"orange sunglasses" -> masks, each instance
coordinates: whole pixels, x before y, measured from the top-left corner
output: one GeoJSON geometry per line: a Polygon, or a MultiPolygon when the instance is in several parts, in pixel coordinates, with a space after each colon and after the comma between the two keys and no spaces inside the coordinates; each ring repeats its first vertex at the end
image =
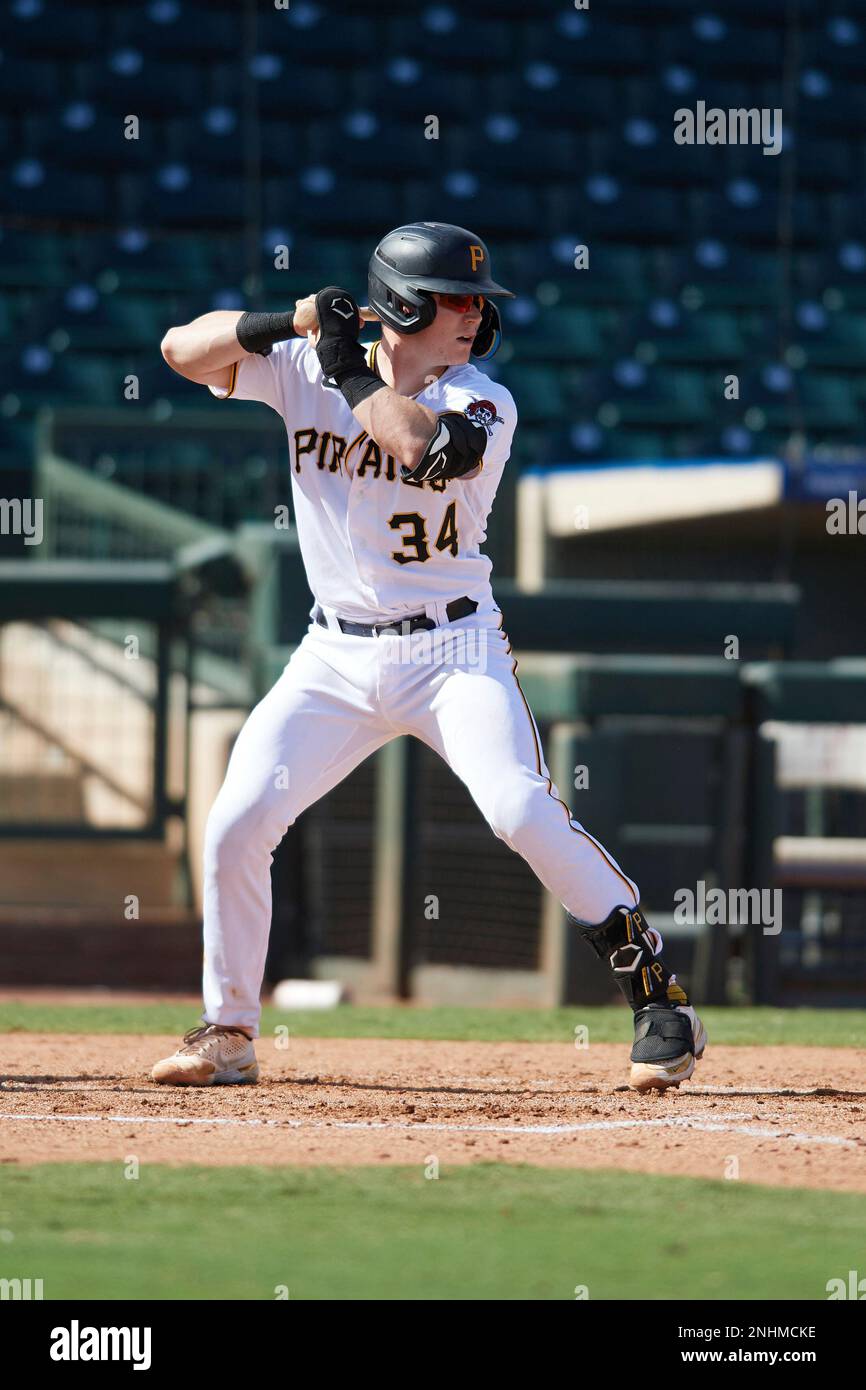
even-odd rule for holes
{"type": "Polygon", "coordinates": [[[482,310],[486,299],[482,295],[464,294],[450,294],[440,293],[437,300],[441,306],[458,313],[467,313],[473,305],[482,310]]]}

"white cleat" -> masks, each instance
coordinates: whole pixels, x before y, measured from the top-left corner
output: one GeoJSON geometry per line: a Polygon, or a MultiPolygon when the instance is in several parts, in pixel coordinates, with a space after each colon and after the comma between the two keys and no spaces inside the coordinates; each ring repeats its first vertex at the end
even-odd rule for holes
{"type": "Polygon", "coordinates": [[[630,1087],[639,1091],[660,1090],[678,1086],[692,1076],[697,1061],[701,1059],[707,1043],[707,1035],[704,1026],[691,1006],[650,1005],[635,1013],[635,1042],[631,1057],[630,1087]],[[687,1025],[677,1015],[686,1017],[687,1025]]]}
{"type": "Polygon", "coordinates": [[[241,1030],[217,1025],[205,1024],[187,1032],[176,1052],[153,1067],[151,1077],[155,1082],[172,1085],[206,1086],[216,1084],[251,1084],[258,1081],[259,1071],[253,1041],[241,1030]]]}

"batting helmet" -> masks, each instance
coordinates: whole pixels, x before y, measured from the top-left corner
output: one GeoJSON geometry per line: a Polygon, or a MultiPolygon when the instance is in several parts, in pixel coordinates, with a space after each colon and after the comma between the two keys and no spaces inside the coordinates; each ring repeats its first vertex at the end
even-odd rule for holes
{"type": "MultiPolygon", "coordinates": [[[[464,228],[450,224],[420,222],[399,227],[384,237],[371,256],[368,274],[368,303],[382,322],[403,334],[417,333],[430,325],[437,314],[433,293],[457,294],[468,293],[483,295],[487,300],[493,296],[516,297],[491,278],[489,253],[485,244],[478,236],[464,228]]],[[[498,314],[491,304],[496,324],[496,341],[498,346],[498,314]]],[[[488,349],[483,356],[493,355],[488,349]]]]}

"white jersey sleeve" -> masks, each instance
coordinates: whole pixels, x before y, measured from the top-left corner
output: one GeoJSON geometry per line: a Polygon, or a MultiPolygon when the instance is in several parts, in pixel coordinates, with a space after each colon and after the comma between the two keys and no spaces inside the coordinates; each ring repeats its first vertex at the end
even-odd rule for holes
{"type": "Polygon", "coordinates": [[[301,355],[307,347],[307,340],[303,338],[293,338],[274,344],[270,355],[251,354],[233,365],[231,379],[228,388],[209,387],[210,392],[219,399],[231,399],[258,401],[268,405],[279,414],[285,418],[287,389],[288,383],[301,355]]]}
{"type": "Polygon", "coordinates": [[[465,477],[470,480],[483,473],[498,480],[510,455],[512,442],[517,422],[517,409],[511,393],[501,384],[485,376],[472,366],[468,366],[457,374],[457,380],[444,380],[422,397],[425,404],[438,413],[458,411],[475,424],[483,427],[487,436],[487,442],[480,468],[465,477]]]}

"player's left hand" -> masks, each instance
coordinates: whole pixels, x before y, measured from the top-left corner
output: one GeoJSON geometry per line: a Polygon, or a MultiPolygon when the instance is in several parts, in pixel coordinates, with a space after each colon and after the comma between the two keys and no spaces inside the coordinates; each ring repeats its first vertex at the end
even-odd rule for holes
{"type": "Polygon", "coordinates": [[[315,346],[321,367],[326,380],[331,379],[343,368],[363,362],[364,354],[358,341],[362,320],[358,304],[348,291],[338,286],[329,286],[316,294],[316,309],[319,325],[319,336],[315,346]]]}

